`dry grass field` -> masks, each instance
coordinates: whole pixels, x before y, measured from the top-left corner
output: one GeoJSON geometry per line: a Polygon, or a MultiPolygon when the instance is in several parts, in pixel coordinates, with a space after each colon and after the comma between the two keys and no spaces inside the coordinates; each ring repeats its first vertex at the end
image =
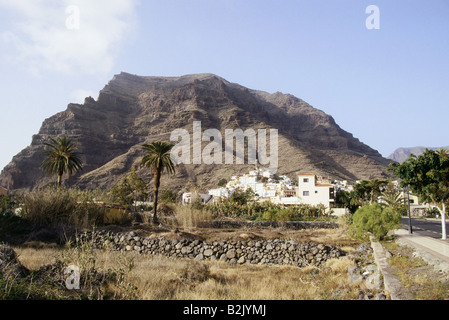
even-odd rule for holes
{"type": "MultiPolygon", "coordinates": [[[[18,255],[21,263],[30,270],[37,270],[43,266],[58,260],[79,265],[83,267],[105,272],[113,270],[121,276],[112,281],[102,283],[101,294],[94,297],[108,299],[161,300],[294,300],[339,299],[349,300],[358,299],[360,292],[366,289],[361,281],[351,281],[348,276],[348,267],[357,263],[348,256],[329,260],[321,267],[312,266],[303,268],[288,266],[279,267],[256,265],[231,265],[223,262],[197,261],[186,259],[169,259],[165,257],[87,248],[69,249],[37,243],[31,243],[27,245],[14,248],[18,255]]],[[[348,236],[344,229],[302,230],[298,231],[268,228],[253,230],[218,230],[189,228],[191,229],[175,233],[188,237],[206,240],[215,239],[229,240],[234,239],[286,239],[298,241],[308,240],[337,246],[347,253],[354,251],[361,245],[348,236]]],[[[159,231],[158,236],[174,236],[173,230],[163,232],[159,231]]]]}

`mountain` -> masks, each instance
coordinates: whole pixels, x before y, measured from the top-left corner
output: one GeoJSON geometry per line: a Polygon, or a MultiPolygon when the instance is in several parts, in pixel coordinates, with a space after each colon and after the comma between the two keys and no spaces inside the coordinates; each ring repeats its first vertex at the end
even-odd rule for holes
{"type": "Polygon", "coordinates": [[[413,155],[418,156],[423,153],[424,153],[426,149],[434,150],[438,150],[442,148],[445,149],[449,149],[449,146],[443,147],[430,147],[416,146],[418,147],[400,148],[396,149],[392,154],[387,157],[387,158],[397,162],[401,163],[407,159],[411,154],[415,154],[413,155]]]}
{"type": "MultiPolygon", "coordinates": [[[[177,129],[184,129],[193,134],[193,121],[201,121],[201,130],[218,129],[223,135],[227,129],[278,129],[279,168],[277,173],[293,176],[299,171],[329,176],[336,179],[345,179],[350,181],[386,177],[385,169],[390,161],[339,127],[331,116],[292,95],[278,92],[272,94],[244,87],[212,74],[202,74],[168,77],[139,76],[122,72],[114,77],[99,93],[97,100],[87,96],[83,104],[69,104],[65,111],[58,113],[44,121],[38,133],[32,136],[32,143],[13,158],[0,174],[0,184],[10,189],[31,189],[44,186],[55,181],[55,177],[48,177],[39,167],[44,158],[44,143],[51,137],[66,135],[77,141],[84,166],[83,171],[73,176],[69,184],[84,188],[109,188],[122,179],[134,165],[149,183],[151,177],[147,169],[138,167],[143,155],[141,145],[155,141],[169,141],[171,132],[177,129]]],[[[252,169],[254,164],[179,164],[175,175],[168,178],[163,177],[161,188],[171,188],[178,191],[187,189],[193,185],[204,189],[216,187],[219,180],[252,169]]],[[[203,141],[202,146],[209,144],[203,141]]]]}

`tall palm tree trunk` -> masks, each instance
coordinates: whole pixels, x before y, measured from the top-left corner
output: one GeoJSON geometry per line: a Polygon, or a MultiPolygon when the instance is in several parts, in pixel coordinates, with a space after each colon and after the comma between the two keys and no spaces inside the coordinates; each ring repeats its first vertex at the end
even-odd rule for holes
{"type": "Polygon", "coordinates": [[[156,224],[158,223],[157,213],[158,195],[160,183],[161,174],[161,170],[159,169],[155,169],[154,182],[155,191],[154,192],[154,198],[153,219],[153,223],[156,224]]]}

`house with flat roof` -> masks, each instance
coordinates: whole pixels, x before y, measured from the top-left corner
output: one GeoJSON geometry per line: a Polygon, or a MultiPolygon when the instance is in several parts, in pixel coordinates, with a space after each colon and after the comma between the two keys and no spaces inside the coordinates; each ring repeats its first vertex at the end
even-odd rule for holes
{"type": "Polygon", "coordinates": [[[334,186],[329,182],[328,178],[324,177],[319,177],[314,174],[302,173],[298,173],[298,185],[296,194],[298,199],[300,203],[304,203],[312,205],[317,205],[322,204],[328,208],[332,208],[334,200],[334,186]]]}
{"type": "Polygon", "coordinates": [[[203,194],[195,192],[184,192],[182,196],[182,204],[184,205],[189,204],[196,200],[200,200],[199,201],[204,204],[213,203],[214,201],[214,196],[210,194],[203,194]]]}

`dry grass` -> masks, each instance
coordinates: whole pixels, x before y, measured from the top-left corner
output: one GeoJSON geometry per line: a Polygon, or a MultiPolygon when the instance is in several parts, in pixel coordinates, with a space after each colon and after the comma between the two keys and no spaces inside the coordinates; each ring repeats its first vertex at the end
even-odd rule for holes
{"type": "MultiPolygon", "coordinates": [[[[354,261],[345,257],[328,260],[321,268],[313,267],[299,268],[291,266],[274,267],[258,265],[231,265],[223,262],[197,261],[186,259],[169,259],[165,257],[105,250],[94,250],[95,268],[100,271],[119,270],[123,276],[121,283],[108,283],[106,298],[149,300],[295,300],[340,299],[349,300],[358,299],[359,289],[365,290],[363,283],[351,282],[348,276],[348,266],[354,265],[354,261]]],[[[180,236],[204,240],[230,240],[273,239],[294,240],[298,242],[310,240],[321,243],[335,245],[347,252],[355,250],[360,244],[348,236],[344,229],[295,230],[267,228],[253,229],[234,229],[224,230],[195,228],[196,222],[206,219],[199,210],[192,215],[192,208],[185,211],[177,210],[177,214],[179,232],[175,233],[170,228],[158,230],[140,230],[141,236],[180,236]]],[[[22,263],[28,268],[34,270],[53,261],[62,256],[67,256],[67,249],[47,246],[41,243],[33,243],[25,247],[15,248],[22,263]]]]}
{"type": "MultiPolygon", "coordinates": [[[[206,300],[212,299],[223,300],[302,300],[325,299],[357,299],[360,283],[351,283],[348,279],[347,272],[348,266],[354,264],[351,260],[344,258],[330,260],[321,268],[313,267],[299,268],[288,266],[276,267],[244,265],[240,266],[219,262],[201,262],[184,259],[170,259],[160,256],[142,255],[127,253],[126,258],[129,266],[132,260],[132,267],[126,272],[127,286],[134,288],[133,294],[127,297],[134,299],[147,300],[206,300]]],[[[35,270],[48,263],[63,252],[63,249],[51,248],[15,248],[22,263],[28,268],[35,270]]],[[[117,267],[118,262],[123,265],[124,253],[101,250],[95,250],[95,265],[98,270],[106,270],[117,267]]],[[[118,297],[125,297],[128,292],[126,288],[111,284],[108,290],[118,297]]]]}
{"type": "Polygon", "coordinates": [[[174,205],[174,213],[176,221],[178,226],[188,231],[190,231],[199,226],[200,222],[207,221],[212,219],[211,213],[206,210],[199,208],[195,208],[191,206],[182,205],[174,205]]]}
{"type": "Polygon", "coordinates": [[[54,244],[47,244],[42,242],[36,241],[31,241],[33,242],[28,242],[23,246],[19,248],[14,248],[19,257],[20,262],[29,270],[38,270],[41,266],[53,263],[57,260],[63,249],[54,244]]]}

